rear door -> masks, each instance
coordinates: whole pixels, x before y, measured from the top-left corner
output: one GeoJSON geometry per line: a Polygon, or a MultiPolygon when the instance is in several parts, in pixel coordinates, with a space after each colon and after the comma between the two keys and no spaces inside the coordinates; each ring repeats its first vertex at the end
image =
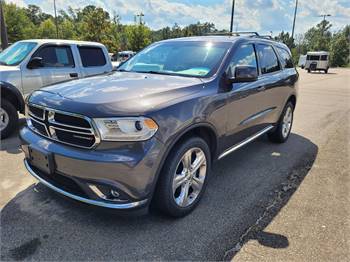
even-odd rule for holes
{"type": "MultiPolygon", "coordinates": [[[[243,83],[233,83],[231,91],[228,92],[227,103],[225,107],[225,113],[227,117],[226,139],[226,148],[230,147],[240,142],[246,138],[256,133],[265,127],[260,125],[262,124],[266,108],[266,104],[264,100],[264,93],[263,95],[265,81],[259,77],[258,81],[243,83]]],[[[258,73],[258,68],[257,57],[253,43],[245,43],[247,44],[242,44],[235,50],[229,66],[234,68],[239,65],[255,67],[258,73]]]]}
{"type": "Polygon", "coordinates": [[[286,88],[286,76],[283,69],[281,62],[279,61],[277,52],[271,44],[260,43],[256,45],[256,47],[258,60],[260,72],[259,80],[260,86],[260,97],[259,97],[261,106],[263,109],[262,113],[259,118],[259,124],[266,126],[274,123],[278,120],[280,108],[285,100],[286,98],[286,91],[288,91],[288,88],[286,88]]]}
{"type": "Polygon", "coordinates": [[[84,77],[89,76],[107,73],[111,71],[112,69],[111,62],[107,60],[107,56],[109,60],[109,57],[107,52],[108,51],[103,48],[98,46],[89,46],[79,45],[81,46],[77,46],[81,61],[82,71],[84,77]]]}
{"type": "Polygon", "coordinates": [[[42,67],[33,69],[30,69],[25,66],[22,69],[22,73],[23,85],[24,93],[27,94],[41,87],[60,82],[77,78],[79,75],[79,71],[74,60],[71,48],[69,45],[55,45],[52,44],[48,45],[44,45],[37,50],[31,57],[42,57],[42,67]]]}

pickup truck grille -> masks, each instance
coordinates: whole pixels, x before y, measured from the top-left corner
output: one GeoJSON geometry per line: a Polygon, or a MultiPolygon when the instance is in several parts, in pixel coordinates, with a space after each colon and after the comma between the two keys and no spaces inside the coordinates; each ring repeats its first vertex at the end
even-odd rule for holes
{"type": "Polygon", "coordinates": [[[27,121],[29,128],[41,135],[56,141],[67,144],[83,148],[92,148],[99,142],[99,138],[96,133],[89,118],[79,115],[39,106],[31,104],[27,106],[27,121]]]}

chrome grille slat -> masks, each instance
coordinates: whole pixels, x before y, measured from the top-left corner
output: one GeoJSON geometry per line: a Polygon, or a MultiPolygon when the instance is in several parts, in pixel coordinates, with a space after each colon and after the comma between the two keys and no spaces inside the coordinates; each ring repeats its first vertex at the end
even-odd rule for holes
{"type": "Polygon", "coordinates": [[[85,148],[92,148],[96,146],[100,141],[96,131],[92,122],[89,118],[79,115],[54,109],[44,107],[32,104],[27,105],[28,111],[27,118],[28,116],[28,126],[35,132],[41,135],[62,143],[78,147],[85,148]],[[62,121],[62,116],[67,116],[70,122],[75,122],[84,125],[84,127],[77,125],[70,125],[56,121],[54,117],[56,113],[60,115],[62,121]],[[39,130],[33,125],[32,120],[35,123],[40,125],[45,128],[45,134],[39,130]],[[43,112],[42,118],[38,117],[38,113],[41,109],[43,112]],[[38,110],[35,109],[37,114],[33,114],[30,109],[34,110],[33,108],[38,108],[38,110]],[[77,121],[73,120],[77,118],[77,121]],[[91,126],[89,128],[85,126],[91,126]]]}

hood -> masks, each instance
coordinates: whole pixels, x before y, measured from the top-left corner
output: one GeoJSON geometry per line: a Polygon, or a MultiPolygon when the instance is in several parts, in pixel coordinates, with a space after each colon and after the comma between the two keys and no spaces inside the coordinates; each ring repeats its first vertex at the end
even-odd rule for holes
{"type": "Polygon", "coordinates": [[[19,67],[15,66],[10,66],[0,65],[0,81],[6,82],[18,88],[21,88],[21,72],[19,67]]]}
{"type": "Polygon", "coordinates": [[[0,73],[3,73],[13,71],[18,71],[19,69],[17,67],[13,66],[0,65],[0,73]]]}
{"type": "Polygon", "coordinates": [[[198,78],[174,76],[151,74],[123,72],[115,72],[107,75],[92,77],[58,84],[43,88],[39,91],[34,92],[30,98],[30,102],[58,109],[82,114],[93,117],[99,117],[109,115],[130,115],[141,114],[145,112],[150,111],[165,105],[176,99],[194,94],[203,88],[203,82],[198,78]]]}

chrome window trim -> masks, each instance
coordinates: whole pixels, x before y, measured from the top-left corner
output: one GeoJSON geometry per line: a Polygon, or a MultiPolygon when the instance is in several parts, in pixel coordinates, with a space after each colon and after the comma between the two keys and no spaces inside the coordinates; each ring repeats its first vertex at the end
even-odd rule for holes
{"type": "MultiPolygon", "coordinates": [[[[28,103],[27,107],[28,109],[28,117],[27,121],[28,125],[33,131],[42,136],[57,142],[72,146],[81,148],[86,149],[91,149],[96,148],[96,147],[101,141],[99,134],[97,131],[97,128],[91,118],[78,114],[64,111],[55,109],[48,107],[43,106],[32,103],[28,103]],[[95,139],[95,143],[90,147],[82,146],[75,144],[74,144],[59,140],[50,133],[46,125],[34,118],[36,117],[31,115],[33,114],[30,114],[29,106],[37,107],[46,111],[51,111],[59,113],[65,115],[67,115],[83,119],[87,121],[90,124],[91,128],[86,128],[92,133],[86,133],[77,131],[69,130],[62,128],[58,128],[54,126],[50,126],[50,128],[57,129],[61,129],[59,130],[80,134],[89,135],[93,135],[95,139]],[[42,125],[45,126],[46,132],[47,132],[47,136],[44,135],[34,128],[30,122],[32,120],[33,120],[42,125]]],[[[51,123],[49,119],[48,120],[49,123],[78,129],[85,130],[84,128],[79,128],[79,127],[62,124],[58,122],[51,123]]],[[[45,120],[45,112],[44,114],[44,118],[40,120],[46,121],[45,120]]]]}

